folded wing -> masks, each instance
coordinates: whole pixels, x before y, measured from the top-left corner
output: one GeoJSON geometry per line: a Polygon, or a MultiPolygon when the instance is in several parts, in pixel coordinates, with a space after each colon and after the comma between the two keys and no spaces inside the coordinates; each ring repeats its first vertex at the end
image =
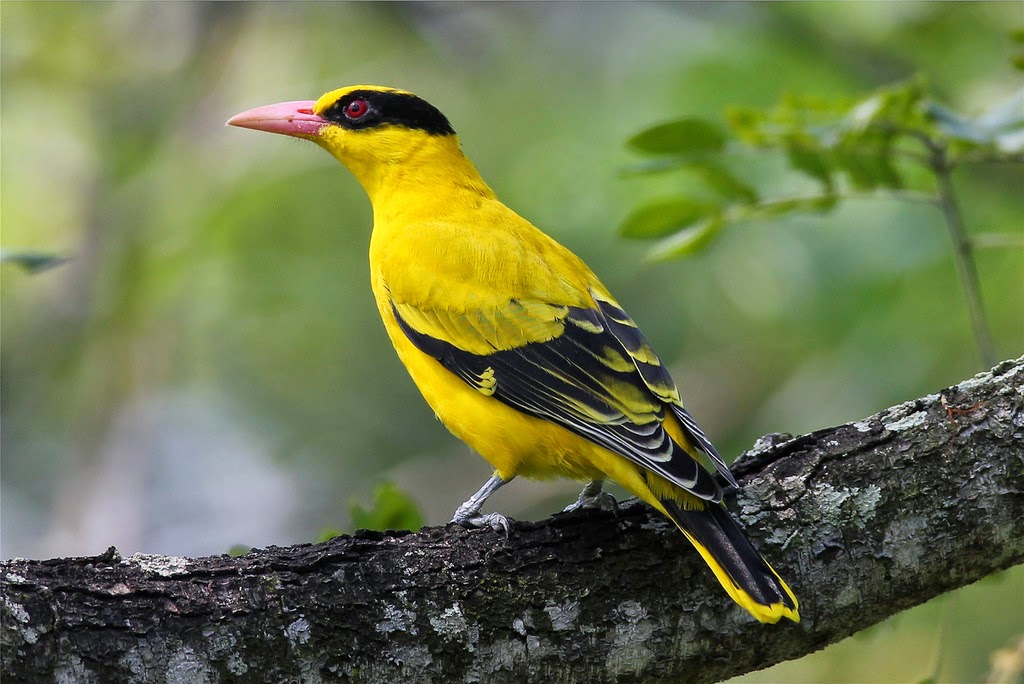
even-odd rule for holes
{"type": "Polygon", "coordinates": [[[675,416],[689,440],[709,456],[728,481],[735,483],[722,458],[680,402],[675,385],[653,349],[627,314],[611,298],[591,292],[594,307],[578,307],[511,299],[496,306],[465,312],[433,309],[392,301],[392,307],[401,330],[418,349],[432,356],[474,389],[535,417],[550,420],[664,478],[704,500],[721,502],[722,490],[712,476],[665,430],[666,411],[675,416]]]}

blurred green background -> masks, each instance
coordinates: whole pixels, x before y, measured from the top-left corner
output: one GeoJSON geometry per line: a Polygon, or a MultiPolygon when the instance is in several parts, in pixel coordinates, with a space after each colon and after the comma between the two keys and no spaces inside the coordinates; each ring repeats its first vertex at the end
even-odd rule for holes
{"type": "MultiPolygon", "coordinates": [[[[672,187],[673,179],[624,179],[621,170],[635,160],[622,143],[643,127],[688,113],[716,118],[727,105],[769,106],[785,92],[851,96],[923,72],[943,102],[968,114],[983,111],[1022,86],[1008,31],[1024,23],[1021,3],[365,4],[34,3],[0,2],[0,161],[2,246],[73,256],[72,261],[32,276],[9,264],[1,267],[2,555],[42,557],[120,550],[189,555],[224,553],[232,544],[279,545],[312,540],[323,527],[347,527],[352,499],[368,502],[376,483],[391,479],[418,503],[428,524],[440,524],[489,474],[487,466],[437,424],[397,361],[377,318],[368,285],[369,204],[355,182],[332,158],[302,142],[223,127],[228,116],[255,105],[314,97],[341,84],[376,83],[408,88],[437,104],[452,120],[468,153],[504,201],[588,260],[669,363],[688,405],[725,454],[736,455],[765,432],[801,432],[852,420],[967,378],[979,369],[944,227],[933,208],[878,201],[853,201],[831,215],[732,228],[697,258],[655,265],[643,261],[645,246],[618,239],[615,228],[633,206],[672,187]]],[[[899,617],[822,653],[746,677],[743,681],[916,681],[929,674],[939,653],[941,681],[982,681],[990,653],[1024,631],[1024,572],[1020,567],[899,617]],[[943,613],[949,632],[938,641],[943,613]]],[[[1024,256],[1019,249],[984,249],[977,256],[985,303],[1001,359],[1024,353],[1024,256]]],[[[971,231],[1024,232],[1021,168],[1004,165],[971,169],[955,178],[971,231]]],[[[518,518],[542,518],[576,497],[578,484],[519,482],[495,495],[492,508],[518,518]]]]}

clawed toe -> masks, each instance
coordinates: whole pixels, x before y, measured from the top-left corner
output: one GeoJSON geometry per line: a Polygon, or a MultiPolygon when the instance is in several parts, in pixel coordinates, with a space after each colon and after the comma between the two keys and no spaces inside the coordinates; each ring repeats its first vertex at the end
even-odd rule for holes
{"type": "Polygon", "coordinates": [[[603,481],[599,480],[593,480],[582,490],[577,500],[563,509],[563,512],[570,512],[579,510],[596,509],[614,512],[617,515],[619,511],[618,504],[614,497],[603,490],[603,481]]]}
{"type": "Polygon", "coordinates": [[[592,496],[581,496],[574,502],[564,508],[562,512],[571,512],[579,510],[596,509],[613,512],[617,515],[619,511],[618,503],[614,496],[604,491],[592,496]]]}
{"type": "Polygon", "coordinates": [[[495,474],[468,500],[457,508],[451,521],[464,527],[477,528],[489,527],[498,532],[503,532],[507,538],[510,531],[510,523],[506,517],[496,513],[486,514],[481,514],[480,510],[483,504],[491,494],[509,481],[495,474]]]}
{"type": "Polygon", "coordinates": [[[477,513],[473,514],[460,516],[457,511],[456,516],[450,521],[464,527],[475,528],[482,528],[489,527],[497,532],[503,532],[507,538],[510,532],[510,523],[508,518],[498,513],[482,514],[477,513]]]}

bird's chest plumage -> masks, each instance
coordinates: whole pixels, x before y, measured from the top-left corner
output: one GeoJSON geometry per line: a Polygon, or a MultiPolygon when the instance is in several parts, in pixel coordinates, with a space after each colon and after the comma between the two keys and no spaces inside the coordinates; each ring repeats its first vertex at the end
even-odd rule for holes
{"type": "Polygon", "coordinates": [[[506,479],[519,475],[538,478],[563,477],[590,479],[601,476],[592,463],[592,446],[558,425],[529,416],[472,387],[446,368],[441,362],[417,348],[403,332],[396,318],[394,304],[412,301],[428,303],[434,306],[461,307],[472,301],[489,299],[492,291],[502,288],[507,277],[500,269],[489,267],[487,259],[474,260],[458,249],[438,249],[421,242],[427,236],[396,236],[384,230],[377,224],[371,244],[371,284],[377,306],[389,338],[412,379],[439,420],[455,435],[484,457],[506,479]],[[411,268],[419,272],[414,280],[407,278],[411,268]]]}

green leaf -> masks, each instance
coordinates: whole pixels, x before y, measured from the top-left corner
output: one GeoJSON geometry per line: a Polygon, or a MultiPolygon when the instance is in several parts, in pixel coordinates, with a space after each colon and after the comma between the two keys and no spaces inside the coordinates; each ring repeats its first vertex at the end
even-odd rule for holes
{"type": "Polygon", "coordinates": [[[853,186],[859,190],[873,190],[880,187],[895,189],[903,187],[903,179],[896,168],[889,144],[861,145],[854,142],[846,144],[834,153],[833,158],[837,167],[846,174],[853,186]]]}
{"type": "Polygon", "coordinates": [[[234,544],[228,549],[227,554],[233,557],[239,557],[244,555],[251,551],[252,547],[242,544],[234,544]]]}
{"type": "Polygon", "coordinates": [[[848,110],[836,123],[832,132],[834,141],[829,147],[848,147],[889,146],[895,138],[902,135],[913,134],[934,137],[938,132],[934,117],[926,113],[927,105],[924,101],[924,87],[919,78],[910,81],[876,89],[870,95],[851,105],[848,110]]]}
{"type": "Polygon", "coordinates": [[[870,159],[855,151],[851,153],[836,155],[836,160],[839,166],[849,179],[853,187],[862,191],[867,191],[876,188],[880,183],[870,159]]]}
{"type": "Polygon", "coordinates": [[[767,137],[764,132],[763,127],[765,115],[762,111],[746,107],[731,107],[726,110],[726,121],[735,136],[748,145],[758,147],[767,143],[767,137]]]}
{"type": "Polygon", "coordinates": [[[906,187],[903,178],[896,165],[895,160],[891,153],[887,153],[879,156],[874,161],[875,169],[880,186],[891,189],[900,189],[906,187]]]}
{"type": "Polygon", "coordinates": [[[801,212],[816,212],[823,213],[831,210],[837,203],[836,195],[826,194],[815,197],[787,198],[765,201],[745,207],[737,216],[737,220],[768,220],[778,218],[789,214],[801,212]]]}
{"type": "Polygon", "coordinates": [[[48,253],[25,250],[0,250],[0,263],[9,263],[17,265],[30,273],[37,273],[60,265],[68,261],[69,257],[48,253]]]}
{"type": "Polygon", "coordinates": [[[921,124],[925,92],[924,82],[920,79],[913,79],[906,82],[884,87],[877,91],[882,99],[882,106],[876,120],[884,120],[889,123],[910,128],[921,124]]]}
{"type": "Polygon", "coordinates": [[[699,175],[706,184],[722,197],[729,200],[738,200],[744,203],[752,203],[758,201],[758,195],[755,189],[735,176],[732,172],[720,164],[709,160],[701,160],[690,164],[689,168],[699,175]]]}
{"type": "Polygon", "coordinates": [[[725,148],[726,136],[717,126],[705,120],[697,118],[685,118],[679,120],[657,125],[640,132],[627,141],[628,146],[641,153],[655,155],[689,155],[698,153],[717,152],[725,148]]]}
{"type": "Polygon", "coordinates": [[[715,205],[686,197],[677,197],[656,201],[635,209],[620,225],[619,232],[624,237],[634,239],[647,239],[661,237],[697,221],[718,210],[715,205]]]}
{"type": "Polygon", "coordinates": [[[417,529],[423,526],[422,516],[417,505],[410,497],[391,482],[381,482],[374,491],[374,501],[371,508],[365,509],[357,502],[352,503],[350,509],[353,526],[357,529],[382,530],[417,529]]]}
{"type": "Polygon", "coordinates": [[[666,260],[683,256],[691,256],[707,247],[718,234],[725,225],[721,215],[716,215],[694,224],[659,242],[649,253],[649,258],[658,261],[666,260]]]}
{"type": "Polygon", "coordinates": [[[803,172],[821,182],[826,189],[832,190],[833,183],[831,162],[826,153],[815,146],[802,136],[792,135],[785,142],[787,159],[793,168],[803,172]]]}

